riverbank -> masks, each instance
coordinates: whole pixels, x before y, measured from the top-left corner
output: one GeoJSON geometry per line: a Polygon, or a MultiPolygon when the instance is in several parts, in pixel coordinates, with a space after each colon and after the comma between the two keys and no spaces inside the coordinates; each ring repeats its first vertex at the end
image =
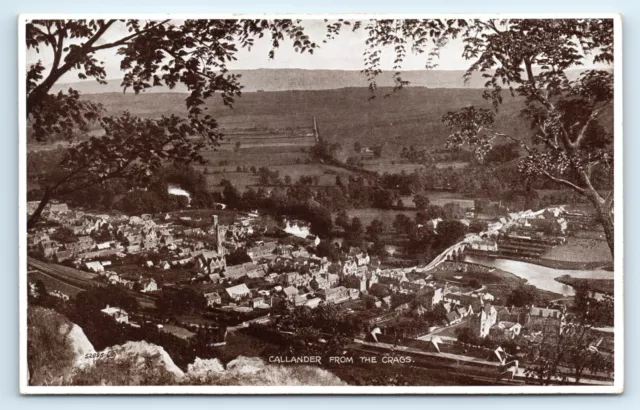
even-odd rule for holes
{"type": "Polygon", "coordinates": [[[510,272],[522,278],[527,279],[528,283],[540,289],[560,294],[567,297],[575,294],[573,287],[556,281],[555,278],[565,275],[577,278],[594,279],[613,279],[613,272],[600,269],[577,270],[573,269],[558,269],[534,264],[524,260],[517,260],[476,255],[465,254],[463,261],[467,262],[476,263],[486,266],[500,269],[504,271],[510,272]]]}
{"type": "Polygon", "coordinates": [[[614,279],[598,279],[576,278],[572,277],[569,275],[564,275],[555,278],[556,281],[570,286],[575,287],[574,288],[583,284],[587,285],[590,291],[607,295],[613,295],[614,291],[614,279]]]}
{"type": "Polygon", "coordinates": [[[543,258],[521,257],[503,254],[499,252],[493,252],[477,251],[469,249],[466,252],[467,254],[483,257],[504,259],[529,263],[554,269],[569,270],[589,270],[600,269],[609,271],[613,271],[613,263],[609,261],[595,261],[585,262],[571,261],[547,259],[543,258]]]}
{"type": "MultiPolygon", "coordinates": [[[[430,272],[437,280],[449,282],[453,284],[468,286],[471,281],[475,281],[498,299],[498,302],[504,303],[507,297],[513,289],[523,285],[530,284],[528,280],[512,272],[502,269],[494,267],[489,267],[480,263],[444,261],[430,272]]],[[[563,297],[562,293],[551,291],[536,287],[536,291],[540,299],[549,300],[554,300],[563,297]]]]}

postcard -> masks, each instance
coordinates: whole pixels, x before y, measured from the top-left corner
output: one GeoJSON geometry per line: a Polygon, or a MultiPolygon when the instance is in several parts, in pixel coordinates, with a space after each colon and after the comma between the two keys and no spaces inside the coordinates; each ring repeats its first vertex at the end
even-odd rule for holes
{"type": "Polygon", "coordinates": [[[621,17],[617,15],[122,15],[23,15],[19,16],[20,172],[20,391],[26,394],[522,394],[622,393],[623,389],[623,235],[621,17]]]}

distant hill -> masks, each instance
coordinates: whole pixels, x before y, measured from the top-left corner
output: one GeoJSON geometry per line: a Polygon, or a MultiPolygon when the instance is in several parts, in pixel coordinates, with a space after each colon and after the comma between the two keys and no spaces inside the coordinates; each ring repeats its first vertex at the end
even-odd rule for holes
{"type": "MultiPolygon", "coordinates": [[[[253,69],[251,70],[233,70],[232,73],[241,75],[241,82],[244,92],[269,91],[304,90],[317,90],[334,89],[350,87],[368,87],[367,79],[360,71],[350,70],[316,70],[294,69],[253,69]]],[[[464,71],[427,70],[403,72],[403,79],[410,81],[412,86],[418,86],[438,88],[481,88],[485,81],[479,76],[475,77],[466,86],[463,80],[464,71]]],[[[111,92],[121,92],[121,79],[111,79],[106,86],[93,81],[83,81],[57,85],[55,91],[71,87],[87,94],[111,92]]],[[[378,87],[390,87],[394,85],[391,72],[383,72],[377,80],[378,87]]],[[[177,87],[173,91],[163,87],[155,87],[146,92],[186,92],[185,87],[177,87]]]]}
{"type": "MultiPolygon", "coordinates": [[[[258,87],[258,74],[263,73],[260,86],[265,92],[245,92],[236,102],[233,109],[223,105],[219,97],[207,101],[207,112],[216,118],[226,136],[242,140],[242,134],[249,139],[248,133],[289,137],[300,137],[309,134],[315,115],[322,135],[330,140],[338,142],[344,147],[352,147],[356,140],[365,145],[386,144],[385,152],[402,150],[402,146],[413,145],[417,148],[428,149],[442,148],[449,132],[441,121],[445,113],[471,105],[491,108],[490,103],[482,98],[482,90],[478,88],[453,88],[455,78],[461,77],[462,72],[445,71],[413,72],[420,81],[434,83],[441,73],[440,82],[449,86],[426,88],[415,83],[396,92],[384,87],[377,89],[374,100],[366,87],[337,87],[337,85],[364,80],[358,72],[319,70],[249,70],[241,82],[258,87]],[[301,87],[327,87],[322,89],[274,91],[268,89],[295,86],[301,87]]],[[[147,92],[136,95],[130,92],[122,93],[114,81],[105,87],[116,92],[91,93],[91,87],[82,90],[82,98],[103,104],[109,114],[118,114],[124,111],[140,116],[154,118],[164,115],[186,116],[185,101],[187,94],[176,92],[147,92]]],[[[524,102],[520,97],[512,97],[505,91],[504,100],[496,119],[496,129],[524,138],[532,133],[520,114],[524,102]]],[[[612,112],[606,112],[607,121],[612,121],[612,112]]]]}
{"type": "MultiPolygon", "coordinates": [[[[375,99],[370,99],[371,93],[367,88],[347,88],[327,90],[292,91],[246,93],[237,99],[233,109],[223,105],[219,97],[207,103],[207,112],[213,116],[227,135],[247,132],[296,136],[308,134],[311,130],[313,116],[317,118],[320,134],[349,148],[356,139],[365,145],[387,144],[390,150],[401,149],[401,145],[433,148],[442,147],[449,132],[442,123],[442,116],[447,112],[471,105],[490,107],[489,103],[482,98],[482,91],[478,89],[468,89],[409,87],[396,92],[388,89],[378,89],[375,99]]],[[[138,95],[130,93],[105,93],[82,96],[83,98],[103,104],[109,114],[117,114],[126,110],[136,115],[150,118],[174,114],[180,116],[186,116],[185,102],[186,94],[172,93],[142,93],[138,95]]],[[[506,95],[498,116],[498,127],[503,130],[521,135],[530,131],[519,115],[523,100],[506,95]]]]}
{"type": "MultiPolygon", "coordinates": [[[[368,87],[366,77],[359,71],[337,70],[274,69],[255,69],[253,70],[233,70],[232,73],[241,75],[241,83],[245,92],[268,91],[304,90],[322,90],[352,87],[368,87]]],[[[466,84],[463,78],[464,70],[416,70],[402,72],[402,79],[410,81],[410,86],[417,87],[442,88],[483,88],[486,81],[478,72],[466,84]]],[[[116,92],[122,92],[121,79],[111,79],[106,86],[90,80],[56,85],[53,91],[65,90],[70,87],[86,94],[116,92]]],[[[392,72],[383,72],[376,80],[378,87],[393,87],[392,72]]],[[[147,92],[187,92],[184,87],[178,86],[173,90],[163,87],[150,88],[147,92]]],[[[571,79],[577,77],[582,70],[570,70],[567,75],[571,79]]]]}

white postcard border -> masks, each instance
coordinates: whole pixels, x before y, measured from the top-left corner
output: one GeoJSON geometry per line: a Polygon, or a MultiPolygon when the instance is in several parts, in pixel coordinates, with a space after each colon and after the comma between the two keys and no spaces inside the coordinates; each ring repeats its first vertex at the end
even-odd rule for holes
{"type": "Polygon", "coordinates": [[[19,381],[20,393],[26,395],[109,395],[132,394],[148,395],[167,394],[272,395],[294,394],[299,395],[337,394],[404,395],[445,394],[460,395],[499,394],[622,394],[624,383],[624,315],[623,275],[624,264],[623,161],[622,18],[620,14],[608,13],[494,13],[414,14],[410,13],[396,14],[256,14],[165,13],[159,14],[136,14],[89,13],[39,14],[21,14],[18,18],[18,30],[19,160],[18,218],[19,222],[18,248],[19,252],[19,381]],[[615,244],[614,269],[615,336],[614,383],[609,386],[384,386],[32,386],[28,385],[27,350],[27,260],[26,237],[26,143],[26,50],[24,29],[27,19],[103,19],[107,18],[130,19],[185,19],[189,18],[212,19],[267,18],[314,19],[421,18],[610,18],[614,20],[614,186],[615,244]]]}

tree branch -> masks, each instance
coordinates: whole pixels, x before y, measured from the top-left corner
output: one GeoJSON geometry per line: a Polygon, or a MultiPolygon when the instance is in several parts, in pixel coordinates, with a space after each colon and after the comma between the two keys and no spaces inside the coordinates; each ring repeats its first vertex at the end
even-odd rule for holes
{"type": "Polygon", "coordinates": [[[603,108],[605,108],[606,104],[604,104],[598,108],[594,108],[588,118],[585,122],[572,145],[577,148],[584,138],[588,127],[596,118],[599,114],[603,108]]]}
{"type": "Polygon", "coordinates": [[[52,66],[51,73],[58,69],[60,61],[62,56],[65,31],[64,23],[63,23],[58,26],[57,31],[57,44],[55,48],[54,57],[54,62],[52,66]]]}
{"type": "Polygon", "coordinates": [[[552,175],[548,172],[548,171],[545,170],[541,171],[546,177],[557,183],[559,183],[569,187],[573,189],[583,195],[584,195],[585,191],[585,189],[580,187],[569,181],[561,178],[556,177],[552,175]]]}
{"type": "Polygon", "coordinates": [[[94,52],[99,50],[111,48],[127,44],[127,42],[146,32],[147,32],[157,27],[169,23],[170,19],[165,20],[151,26],[115,41],[91,48],[89,52],[94,52]]]}

